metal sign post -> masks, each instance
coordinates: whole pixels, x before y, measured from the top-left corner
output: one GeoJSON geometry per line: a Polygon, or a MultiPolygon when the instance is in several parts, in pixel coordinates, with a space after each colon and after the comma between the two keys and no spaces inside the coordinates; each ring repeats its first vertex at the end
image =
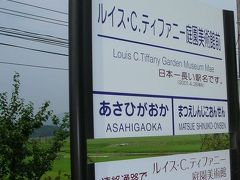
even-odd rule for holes
{"type": "Polygon", "coordinates": [[[236,51],[235,34],[234,21],[234,13],[230,11],[223,11],[224,23],[225,44],[226,64],[227,76],[228,98],[229,115],[230,131],[230,141],[231,147],[230,151],[231,159],[231,175],[233,180],[236,180],[240,179],[240,134],[239,136],[240,130],[239,107],[239,101],[237,81],[237,74],[236,51]]]}
{"type": "Polygon", "coordinates": [[[70,59],[69,63],[70,93],[70,115],[71,145],[71,159],[72,179],[77,180],[88,180],[87,169],[87,131],[88,127],[86,122],[92,119],[92,95],[91,91],[92,87],[92,75],[91,52],[91,48],[92,44],[91,37],[91,0],[69,0],[69,44],[70,42],[69,51],[70,59]]]}

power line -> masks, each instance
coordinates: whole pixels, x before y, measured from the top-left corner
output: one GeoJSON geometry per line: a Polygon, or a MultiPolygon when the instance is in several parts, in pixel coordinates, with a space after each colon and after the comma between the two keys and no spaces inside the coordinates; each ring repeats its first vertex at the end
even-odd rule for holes
{"type": "Polygon", "coordinates": [[[22,15],[20,15],[13,13],[8,12],[0,11],[0,13],[5,14],[11,15],[24,18],[34,20],[48,23],[52,24],[59,25],[67,27],[68,25],[55,22],[44,20],[36,18],[26,16],[22,15]]]}
{"type": "Polygon", "coordinates": [[[0,45],[12,47],[18,48],[22,49],[29,50],[37,52],[45,53],[50,54],[62,56],[66,56],[66,57],[69,55],[65,54],[56,52],[48,51],[37,49],[26,47],[12,44],[4,43],[0,43],[0,45]]]}
{"type": "Polygon", "coordinates": [[[41,34],[25,31],[20,30],[18,29],[2,27],[0,25],[0,35],[8,36],[11,37],[18,38],[26,40],[30,40],[31,41],[36,42],[53,45],[63,47],[68,48],[68,40],[66,39],[61,38],[53,36],[41,34]]]}
{"type": "Polygon", "coordinates": [[[51,67],[47,66],[32,65],[28,64],[15,63],[9,62],[0,61],[0,64],[10,65],[21,66],[35,68],[49,69],[54,70],[61,70],[68,71],[68,69],[64,68],[51,67]]]}
{"type": "Polygon", "coordinates": [[[57,13],[68,15],[68,13],[56,10],[48,8],[47,8],[40,6],[35,5],[27,3],[19,2],[21,1],[11,0],[6,0],[10,2],[19,4],[27,6],[36,8],[45,10],[57,13]]]}
{"type": "Polygon", "coordinates": [[[59,37],[46,34],[42,34],[26,31],[15,28],[12,28],[0,26],[0,29],[6,30],[17,31],[25,33],[28,33],[34,35],[40,35],[46,37],[53,38],[61,40],[68,42],[68,39],[59,37]]]}
{"type": "Polygon", "coordinates": [[[68,22],[66,21],[61,20],[53,18],[51,18],[43,16],[33,14],[29,13],[21,12],[23,11],[18,11],[6,8],[0,8],[2,10],[11,12],[25,15],[30,16],[31,16],[44,19],[48,19],[48,20],[60,22],[68,24],[68,22]]]}
{"type": "Polygon", "coordinates": [[[67,45],[63,45],[59,43],[49,41],[51,42],[46,41],[48,40],[43,40],[38,38],[24,37],[23,37],[19,35],[10,34],[6,33],[2,33],[0,30],[0,35],[9,36],[9,37],[18,38],[26,40],[30,40],[30,41],[42,43],[46,44],[53,45],[61,47],[68,48],[68,47],[67,45]]]}

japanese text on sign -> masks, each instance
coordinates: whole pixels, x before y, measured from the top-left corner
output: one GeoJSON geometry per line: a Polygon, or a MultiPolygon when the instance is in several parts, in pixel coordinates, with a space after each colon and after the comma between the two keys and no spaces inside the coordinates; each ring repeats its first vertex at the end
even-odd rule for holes
{"type": "Polygon", "coordinates": [[[120,28],[124,30],[130,29],[131,31],[151,35],[154,37],[164,38],[181,41],[181,40],[188,44],[196,46],[203,47],[219,51],[221,51],[221,38],[220,33],[205,28],[187,24],[188,25],[181,26],[176,22],[171,22],[161,17],[152,17],[146,13],[140,13],[133,10],[127,10],[120,7],[113,6],[112,8],[108,9],[105,7],[103,3],[99,3],[98,14],[98,23],[105,24],[110,24],[114,28],[120,28]]]}
{"type": "Polygon", "coordinates": [[[178,179],[199,180],[223,180],[230,179],[229,150],[223,150],[221,151],[208,152],[200,153],[196,153],[181,155],[176,155],[161,157],[147,158],[114,162],[111,162],[111,166],[109,167],[109,163],[97,163],[96,165],[97,179],[106,180],[148,180],[171,179],[175,179],[178,175],[178,179]],[[106,166],[108,166],[107,171],[105,171],[106,166]]]}

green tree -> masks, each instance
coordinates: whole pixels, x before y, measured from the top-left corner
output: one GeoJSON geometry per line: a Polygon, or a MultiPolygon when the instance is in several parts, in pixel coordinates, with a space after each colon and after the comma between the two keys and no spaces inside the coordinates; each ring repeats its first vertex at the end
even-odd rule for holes
{"type": "Polygon", "coordinates": [[[202,141],[201,150],[204,151],[211,151],[220,150],[229,149],[230,145],[230,139],[229,134],[203,134],[205,135],[201,135],[201,143],[202,141]]]}
{"type": "Polygon", "coordinates": [[[19,94],[20,90],[20,77],[18,73],[15,73],[13,80],[13,88],[11,97],[8,97],[6,92],[0,94],[0,179],[18,180],[25,179],[39,179],[44,173],[52,168],[52,163],[56,158],[58,153],[63,145],[64,141],[69,135],[69,119],[68,114],[65,114],[64,118],[60,120],[49,108],[50,102],[46,102],[40,107],[38,111],[35,112],[33,102],[25,103],[24,99],[20,98],[19,94]],[[30,138],[30,137],[34,130],[40,128],[48,119],[51,119],[54,125],[58,127],[53,136],[46,144],[36,139],[30,138]]]}

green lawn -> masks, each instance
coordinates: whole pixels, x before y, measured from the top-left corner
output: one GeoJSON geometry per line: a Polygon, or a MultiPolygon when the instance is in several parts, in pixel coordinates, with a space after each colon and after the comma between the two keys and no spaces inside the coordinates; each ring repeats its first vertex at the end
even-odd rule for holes
{"type": "Polygon", "coordinates": [[[68,175],[70,175],[70,142],[68,139],[65,143],[63,148],[62,148],[60,153],[58,153],[58,157],[54,162],[52,170],[46,173],[41,179],[43,180],[45,179],[50,180],[49,177],[51,177],[51,180],[52,180],[60,176],[61,178],[61,180],[69,180],[68,175]]]}
{"type": "Polygon", "coordinates": [[[167,155],[183,153],[197,152],[201,151],[200,150],[201,141],[200,136],[177,136],[171,137],[159,137],[131,138],[109,139],[98,139],[88,141],[88,149],[89,157],[90,161],[94,162],[109,161],[125,159],[129,159],[145,157],[149,157],[167,155]]]}
{"type": "MultiPolygon", "coordinates": [[[[179,136],[155,137],[133,138],[104,139],[100,139],[88,140],[88,157],[89,163],[95,162],[99,162],[130,159],[149,157],[168,155],[175,154],[180,154],[196,152],[200,152],[201,140],[199,135],[195,136],[179,136]]],[[[70,175],[70,143],[68,139],[65,144],[58,156],[58,159],[54,163],[52,171],[47,172],[42,178],[43,180],[48,176],[56,178],[60,172],[61,179],[68,179],[64,174],[70,175]]]]}

